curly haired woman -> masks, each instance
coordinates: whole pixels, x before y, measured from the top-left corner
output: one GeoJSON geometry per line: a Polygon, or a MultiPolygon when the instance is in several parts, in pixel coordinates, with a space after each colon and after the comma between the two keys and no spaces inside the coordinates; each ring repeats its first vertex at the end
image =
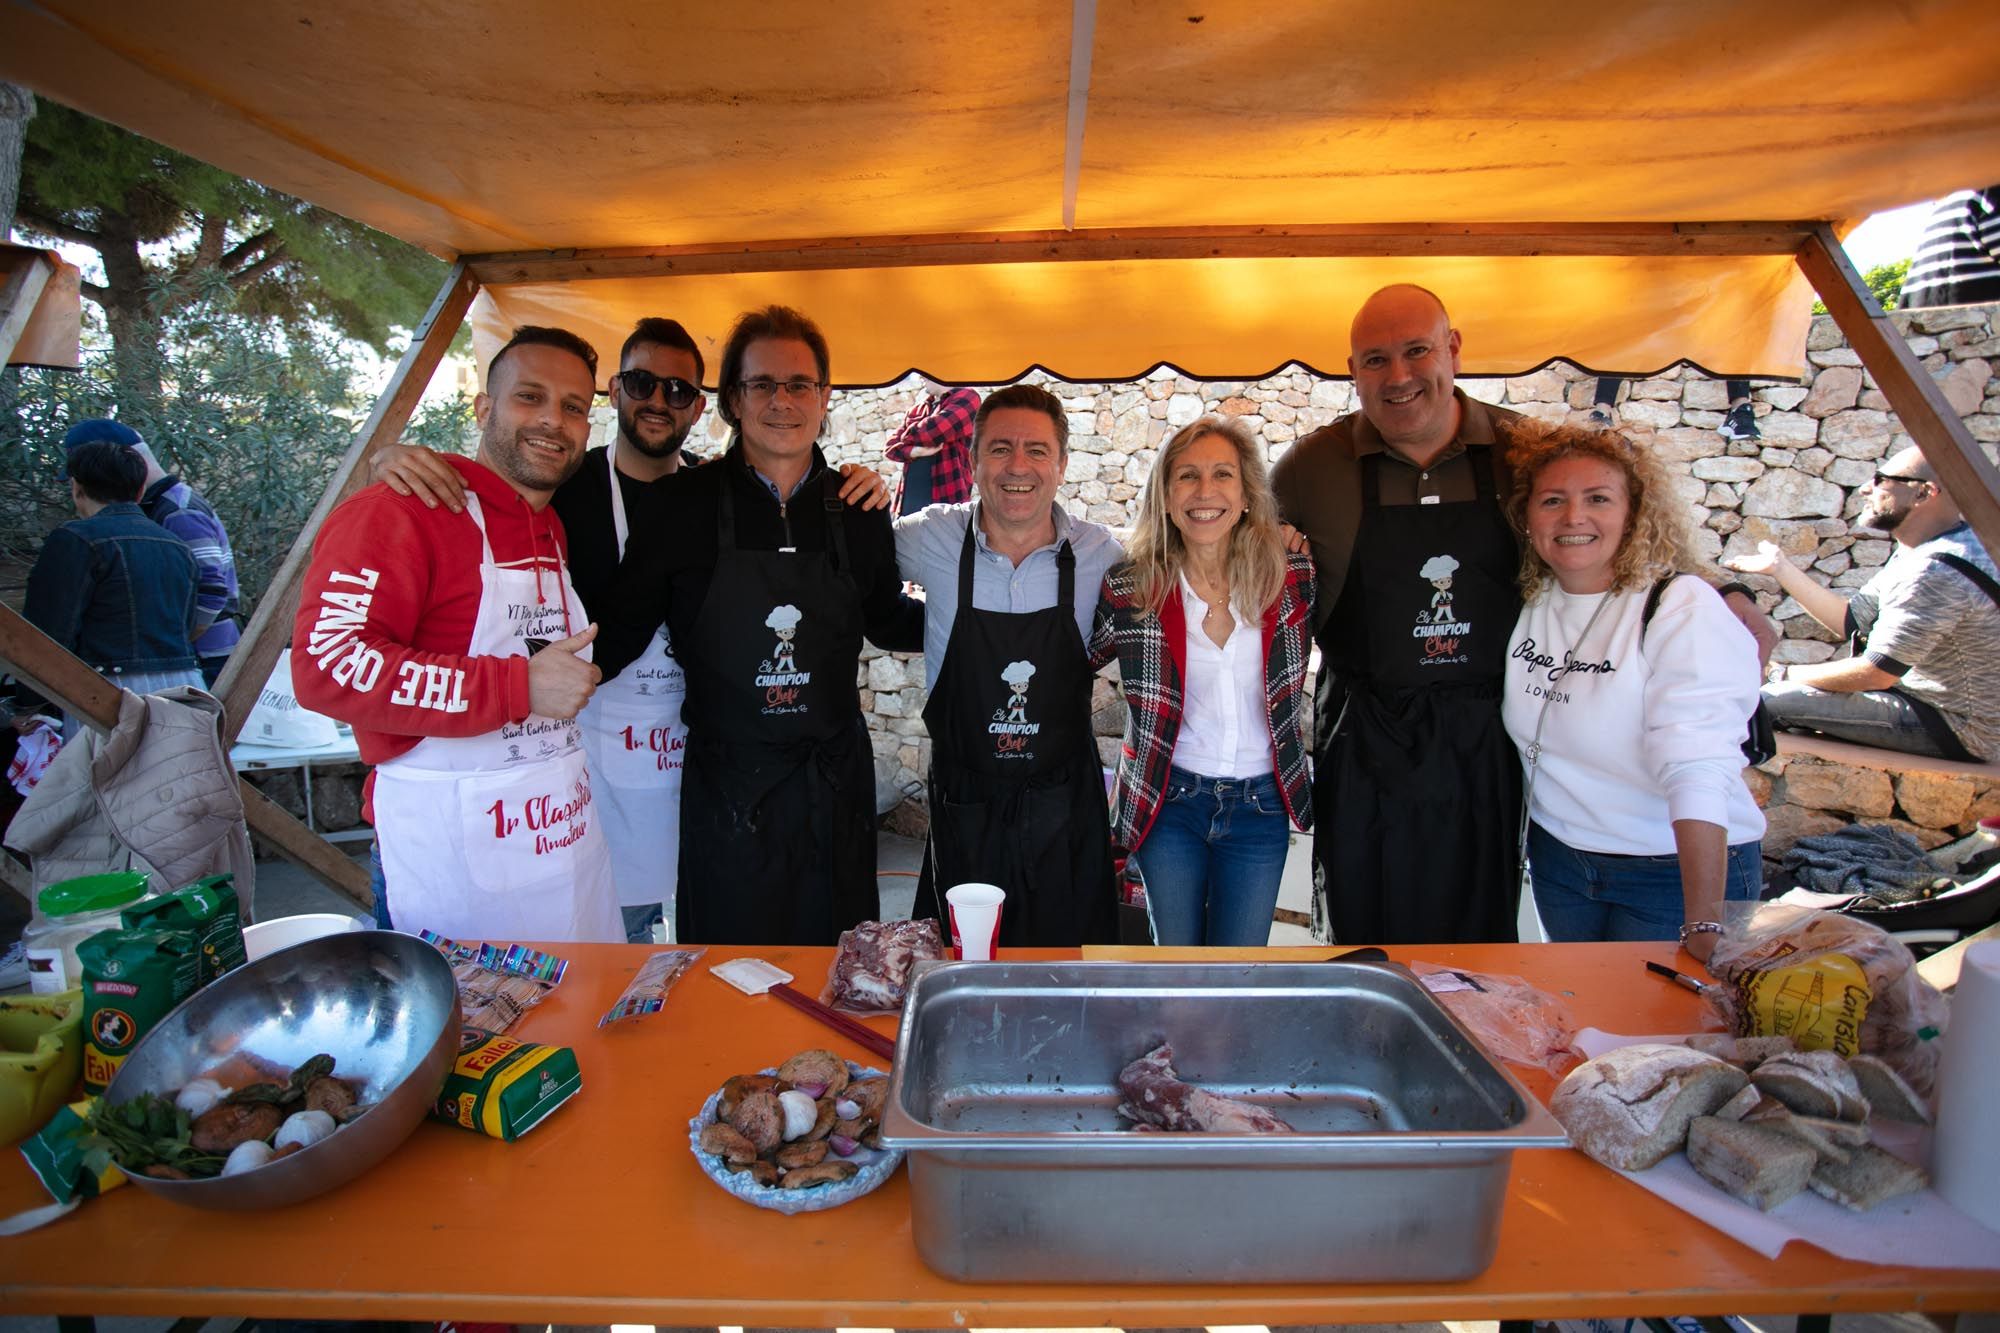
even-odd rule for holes
{"type": "Polygon", "coordinates": [[[1537,910],[1555,940],[1674,939],[1703,961],[1712,949],[1722,900],[1755,897],[1761,884],[1760,844],[1765,822],[1744,781],[1741,744],[1760,689],[1759,652],[1749,633],[1695,569],[1682,504],[1652,457],[1609,431],[1525,426],[1509,448],[1512,518],[1526,534],[1521,577],[1525,603],[1510,642],[1503,710],[1508,731],[1521,750],[1530,790],[1525,849],[1537,910]]]}

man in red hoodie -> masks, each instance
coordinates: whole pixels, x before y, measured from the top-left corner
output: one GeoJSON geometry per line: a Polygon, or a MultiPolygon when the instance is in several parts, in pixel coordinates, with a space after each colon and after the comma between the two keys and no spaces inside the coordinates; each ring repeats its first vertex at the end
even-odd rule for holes
{"type": "Polygon", "coordinates": [[[450,458],[468,493],[464,513],[432,508],[376,483],[336,508],[317,536],[294,627],[294,679],[301,704],[352,724],[362,759],[374,765],[367,794],[396,928],[471,939],[616,942],[625,938],[575,719],[600,678],[589,658],[596,627],[587,623],[569,579],[563,528],[548,500],[584,459],[597,358],[589,344],[566,330],[523,326],[493,359],[474,409],[481,436],[476,459],[450,458]]]}

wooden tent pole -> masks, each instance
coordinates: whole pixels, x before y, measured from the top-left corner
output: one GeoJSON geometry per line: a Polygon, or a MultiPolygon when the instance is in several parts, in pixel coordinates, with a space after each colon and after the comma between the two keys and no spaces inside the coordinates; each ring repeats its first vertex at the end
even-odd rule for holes
{"type": "Polygon", "coordinates": [[[693,275],[1063,262],[1116,262],[1240,258],[1614,256],[1728,256],[1796,254],[1813,223],[1757,222],[1464,223],[1336,224],[1163,228],[1122,228],[857,236],[813,239],[485,253],[464,256],[476,277],[488,285],[693,275]]]}
{"type": "Polygon", "coordinates": [[[2000,553],[2000,474],[1867,288],[1828,225],[1816,224],[1797,256],[1797,262],[1948,492],[1989,552],[2000,553]]]}
{"type": "Polygon", "coordinates": [[[43,251],[19,250],[7,256],[4,274],[0,274],[0,368],[6,365],[29,322],[55,268],[54,261],[43,251]]]}
{"type": "Polygon", "coordinates": [[[464,261],[454,264],[424,318],[413,331],[411,342],[366,422],[361,427],[270,584],[217,683],[215,692],[225,703],[224,744],[235,742],[278,656],[289,640],[298,594],[318,530],[334,507],[369,483],[368,460],[401,436],[481,285],[464,261]]]}
{"type": "MultiPolygon", "coordinates": [[[[8,607],[0,603],[0,658],[29,686],[100,731],[109,732],[117,725],[122,691],[8,607]]],[[[365,909],[373,906],[367,871],[238,776],[237,783],[249,828],[315,877],[365,909]]]]}

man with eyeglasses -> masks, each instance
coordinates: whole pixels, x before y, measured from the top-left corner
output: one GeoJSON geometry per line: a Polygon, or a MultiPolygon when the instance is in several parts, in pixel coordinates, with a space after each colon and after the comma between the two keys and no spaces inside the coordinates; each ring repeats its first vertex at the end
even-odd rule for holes
{"type": "Polygon", "coordinates": [[[1786,665],[1763,693],[1775,726],[1810,731],[1885,749],[1962,761],[1986,760],[2000,754],[2000,572],[1916,448],[1910,447],[1885,460],[1876,473],[1855,525],[1892,535],[1898,547],[1888,563],[1849,597],[1821,584],[1792,563],[1777,545],[1760,541],[1756,552],[1729,561],[1738,571],[1774,575],[1781,587],[1821,624],[1849,639],[1852,656],[1822,663],[1786,665]]]}
{"type": "MultiPolygon", "coordinates": [[[[704,411],[705,360],[695,338],[675,319],[649,317],[639,320],[623,344],[609,393],[618,425],[609,446],[590,450],[580,468],[555,493],[552,505],[568,532],[572,578],[584,605],[596,614],[609,596],[631,533],[652,525],[669,479],[697,461],[683,447],[704,411]]],[[[662,920],[672,941],[685,729],[680,718],[686,683],[665,624],[656,622],[642,652],[615,678],[602,683],[579,719],[589,766],[596,783],[628,941],[645,943],[662,920]]],[[[390,450],[376,473],[395,490],[458,509],[457,472],[440,456],[416,447],[390,450]]],[[[849,474],[854,492],[880,507],[883,484],[874,473],[857,468],[849,474]]]]}
{"type": "Polygon", "coordinates": [[[883,648],[916,649],[922,644],[922,604],[903,597],[888,516],[846,503],[818,443],[830,401],[830,359],[825,336],[796,310],[772,305],[739,318],[720,357],[718,401],[735,437],[723,457],[690,472],[663,494],[653,524],[634,533],[619,577],[603,605],[598,661],[611,678],[640,657],[657,624],[666,623],[687,678],[687,739],[681,809],[677,938],[694,943],[833,944],[843,929],[876,916],[874,759],[859,702],[857,672],[863,634],[883,648]]]}

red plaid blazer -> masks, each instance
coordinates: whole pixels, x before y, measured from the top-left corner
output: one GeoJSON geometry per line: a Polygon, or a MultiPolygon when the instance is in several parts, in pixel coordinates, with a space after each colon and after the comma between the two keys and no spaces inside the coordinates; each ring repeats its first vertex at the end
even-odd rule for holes
{"type": "MultiPolygon", "coordinates": [[[[1129,716],[1113,789],[1111,830],[1114,843],[1127,851],[1140,845],[1159,811],[1182,716],[1187,627],[1179,595],[1169,595],[1157,617],[1136,606],[1136,578],[1129,563],[1121,563],[1106,574],[1097,612],[1094,642],[1108,632],[1114,641],[1129,716]]],[[[1288,554],[1285,583],[1262,619],[1274,774],[1292,825],[1302,830],[1311,828],[1305,686],[1317,582],[1309,555],[1288,554]]]]}

